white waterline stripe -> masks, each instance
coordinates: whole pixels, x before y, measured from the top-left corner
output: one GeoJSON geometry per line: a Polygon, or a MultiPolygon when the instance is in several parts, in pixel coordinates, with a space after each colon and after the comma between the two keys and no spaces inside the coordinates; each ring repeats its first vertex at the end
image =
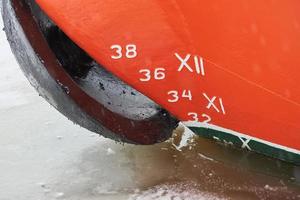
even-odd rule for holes
{"type": "Polygon", "coordinates": [[[300,150],[295,149],[284,146],[267,141],[254,137],[241,133],[228,129],[216,125],[210,124],[197,122],[191,121],[186,121],[182,123],[188,127],[190,127],[205,128],[214,130],[227,133],[240,137],[253,140],[258,142],[263,143],[270,146],[280,149],[300,155],[300,150]]]}

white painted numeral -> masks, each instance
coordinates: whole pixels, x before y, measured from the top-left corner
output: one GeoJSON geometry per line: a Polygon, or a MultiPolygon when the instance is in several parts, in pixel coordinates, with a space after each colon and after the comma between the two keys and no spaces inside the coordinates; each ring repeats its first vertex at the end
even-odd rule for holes
{"type": "Polygon", "coordinates": [[[211,118],[209,115],[203,113],[201,116],[201,120],[200,121],[198,113],[193,112],[189,112],[188,115],[188,116],[192,118],[193,121],[198,122],[207,123],[211,122],[212,119],[211,118]]]}
{"type": "Polygon", "coordinates": [[[208,102],[207,106],[205,107],[208,109],[209,109],[213,108],[216,112],[220,113],[221,111],[224,115],[226,114],[225,109],[224,107],[222,98],[217,98],[216,96],[211,97],[211,98],[205,93],[203,93],[204,98],[205,97],[208,102]],[[217,103],[215,101],[217,100],[218,99],[219,103],[218,101],[218,106],[217,103]]]}
{"type": "Polygon", "coordinates": [[[122,47],[119,45],[112,45],[111,48],[113,51],[114,49],[116,54],[111,56],[112,59],[118,59],[122,58],[122,47]]]}
{"type": "Polygon", "coordinates": [[[143,74],[145,78],[140,78],[140,81],[145,82],[152,80],[151,79],[151,71],[148,69],[142,69],[138,72],[142,74],[143,74]]]}
{"type": "Polygon", "coordinates": [[[178,66],[178,71],[181,72],[185,67],[188,71],[193,72],[193,70],[189,65],[188,63],[187,63],[191,56],[191,54],[188,54],[184,57],[186,58],[182,58],[179,54],[175,53],[175,55],[180,62],[181,62],[179,68],[178,66]]]}
{"type": "Polygon", "coordinates": [[[130,59],[137,57],[137,49],[136,45],[132,44],[130,44],[126,46],[126,57],[130,59]]]}
{"type": "Polygon", "coordinates": [[[198,56],[194,56],[194,60],[196,72],[198,74],[202,74],[200,75],[205,76],[204,63],[203,58],[198,56]]]}
{"type": "Polygon", "coordinates": [[[205,120],[201,122],[204,123],[208,123],[212,121],[210,120],[212,120],[210,116],[206,114],[202,114],[202,116],[205,120]]]}
{"type": "Polygon", "coordinates": [[[190,101],[192,101],[192,94],[191,90],[182,90],[184,91],[180,94],[178,91],[174,90],[171,90],[173,91],[170,91],[169,90],[168,95],[172,96],[168,99],[168,102],[173,103],[174,103],[178,102],[180,98],[186,98],[190,101]]]}
{"type": "Polygon", "coordinates": [[[176,90],[172,91],[169,91],[168,94],[169,95],[173,98],[169,98],[168,101],[168,102],[173,103],[180,101],[179,100],[179,98],[178,91],[174,91],[176,90]]]}
{"type": "Polygon", "coordinates": [[[152,77],[156,80],[161,80],[165,79],[166,75],[165,70],[164,68],[158,68],[154,69],[153,74],[153,76],[150,69],[142,69],[138,72],[144,75],[144,77],[139,79],[141,80],[139,81],[146,82],[151,81],[152,77]]]}
{"type": "MultiPolygon", "coordinates": [[[[125,53],[126,58],[131,59],[137,57],[137,49],[136,45],[132,44],[128,44],[130,45],[126,45],[126,55],[125,53]]],[[[117,59],[121,59],[123,56],[123,52],[122,54],[123,49],[121,45],[112,45],[110,48],[115,51],[115,54],[110,56],[112,57],[110,58],[117,60],[117,59]]]]}
{"type": "Polygon", "coordinates": [[[192,95],[191,90],[184,90],[182,94],[183,99],[184,98],[188,98],[191,102],[192,100],[192,95]]]}
{"type": "Polygon", "coordinates": [[[184,57],[181,56],[177,53],[175,53],[176,58],[180,61],[180,64],[177,71],[180,72],[184,70],[184,69],[187,70],[192,73],[196,72],[196,73],[200,75],[205,76],[205,74],[204,61],[202,57],[195,55],[193,57],[194,59],[194,66],[192,66],[188,63],[190,59],[192,56],[191,54],[188,54],[184,57]]]}
{"type": "Polygon", "coordinates": [[[161,80],[165,79],[166,75],[165,73],[165,69],[163,68],[157,68],[156,70],[155,68],[154,77],[156,80],[161,80]]]}
{"type": "Polygon", "coordinates": [[[198,122],[199,122],[198,113],[193,112],[189,112],[188,115],[190,117],[191,117],[193,121],[198,122]]]}

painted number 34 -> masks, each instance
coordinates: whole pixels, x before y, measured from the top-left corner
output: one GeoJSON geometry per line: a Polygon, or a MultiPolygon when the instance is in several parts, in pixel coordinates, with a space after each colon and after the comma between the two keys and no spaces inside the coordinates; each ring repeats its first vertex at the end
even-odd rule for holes
{"type": "Polygon", "coordinates": [[[169,91],[168,94],[169,95],[168,102],[173,103],[175,103],[179,101],[179,100],[184,98],[190,101],[192,101],[192,94],[191,90],[184,90],[181,92],[182,91],[173,90],[171,91],[169,91]]]}

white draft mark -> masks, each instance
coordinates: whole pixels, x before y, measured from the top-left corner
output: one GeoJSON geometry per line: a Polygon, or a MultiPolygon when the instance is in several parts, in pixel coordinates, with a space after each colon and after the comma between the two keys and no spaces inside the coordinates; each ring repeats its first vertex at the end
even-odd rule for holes
{"type": "Polygon", "coordinates": [[[158,80],[164,80],[166,77],[166,73],[164,68],[157,68],[152,71],[149,69],[143,69],[139,70],[139,73],[143,75],[145,77],[141,77],[139,80],[142,82],[147,82],[151,80],[151,79],[158,80]]]}
{"type": "Polygon", "coordinates": [[[168,92],[168,94],[170,97],[168,98],[168,102],[173,103],[174,103],[178,102],[181,98],[185,98],[190,101],[192,101],[193,98],[191,90],[183,90],[182,93],[180,91],[174,90],[172,90],[168,92]]]}
{"type": "Polygon", "coordinates": [[[249,143],[251,140],[251,138],[247,138],[239,137],[239,138],[242,142],[242,147],[240,148],[251,150],[249,151],[253,150],[250,148],[249,143]]]}
{"type": "Polygon", "coordinates": [[[206,123],[210,123],[212,120],[210,116],[204,113],[202,114],[201,115],[195,112],[190,112],[189,111],[188,116],[192,118],[193,121],[197,122],[206,123]]]}
{"type": "Polygon", "coordinates": [[[221,111],[224,115],[226,114],[225,107],[224,107],[222,98],[218,98],[216,97],[218,96],[214,96],[210,98],[206,93],[203,93],[203,95],[206,99],[208,102],[207,106],[205,107],[208,109],[209,109],[213,108],[216,112],[220,113],[221,111]],[[216,100],[218,99],[218,104],[217,106],[216,100]]]}
{"type": "Polygon", "coordinates": [[[195,55],[193,56],[194,60],[194,66],[191,66],[188,62],[192,56],[191,54],[187,54],[184,58],[177,53],[175,53],[176,58],[180,61],[180,64],[177,71],[180,72],[184,70],[185,69],[192,73],[194,73],[194,72],[200,75],[205,76],[205,72],[204,61],[202,57],[195,55]]]}
{"type": "Polygon", "coordinates": [[[115,51],[115,54],[110,56],[112,59],[117,60],[123,58],[124,56],[123,54],[125,53],[125,57],[129,59],[133,59],[133,58],[137,57],[138,53],[137,52],[137,46],[134,44],[129,44],[125,46],[125,51],[124,53],[123,51],[123,47],[120,45],[114,44],[116,45],[111,45],[110,49],[115,51]]]}

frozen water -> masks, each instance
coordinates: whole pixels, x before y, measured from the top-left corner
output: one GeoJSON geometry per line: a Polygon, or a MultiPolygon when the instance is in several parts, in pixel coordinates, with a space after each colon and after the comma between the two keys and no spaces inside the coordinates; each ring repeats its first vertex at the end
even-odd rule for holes
{"type": "MultiPolygon", "coordinates": [[[[136,179],[135,167],[136,163],[134,149],[130,146],[124,146],[95,135],[86,130],[75,125],[64,117],[44,101],[33,89],[23,75],[15,59],[12,54],[3,31],[1,31],[0,36],[0,148],[0,200],[57,199],[129,199],[145,199],[149,199],[147,195],[153,190],[140,195],[135,192],[139,186],[136,179]]],[[[2,30],[3,24],[1,18],[0,29],[2,30]]]]}

